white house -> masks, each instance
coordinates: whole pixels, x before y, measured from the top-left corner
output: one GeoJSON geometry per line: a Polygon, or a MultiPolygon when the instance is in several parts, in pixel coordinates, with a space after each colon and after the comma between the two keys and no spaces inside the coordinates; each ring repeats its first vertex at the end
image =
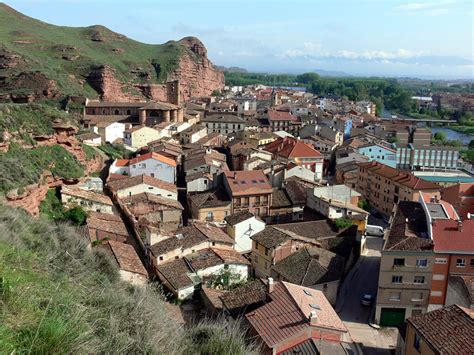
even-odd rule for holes
{"type": "Polygon", "coordinates": [[[88,132],[77,136],[78,139],[83,143],[90,146],[100,146],[102,143],[102,138],[99,134],[92,132],[88,132]]]}
{"type": "Polygon", "coordinates": [[[122,139],[126,128],[126,124],[119,122],[98,122],[93,129],[95,133],[99,134],[104,142],[109,142],[111,143],[118,139],[122,139]]]}
{"type": "Polygon", "coordinates": [[[114,214],[115,209],[113,204],[111,200],[108,196],[90,191],[88,191],[75,187],[71,187],[64,184],[61,189],[61,201],[63,205],[69,208],[73,207],[78,206],[82,207],[85,211],[105,213],[108,214],[114,214]]]}
{"type": "Polygon", "coordinates": [[[149,143],[156,140],[162,138],[161,132],[155,129],[145,126],[138,126],[127,130],[123,131],[123,136],[124,144],[134,148],[138,148],[145,147],[149,143]]]}
{"type": "Polygon", "coordinates": [[[227,222],[227,234],[233,238],[235,242],[235,250],[241,253],[246,253],[251,251],[252,247],[252,241],[250,237],[259,232],[265,229],[265,222],[255,217],[254,214],[244,210],[245,211],[238,212],[232,215],[225,217],[225,221],[227,222]]]}
{"type": "Polygon", "coordinates": [[[115,196],[121,198],[147,192],[157,196],[165,197],[170,199],[177,200],[177,188],[174,184],[146,175],[136,175],[138,176],[127,177],[127,178],[110,181],[107,185],[109,189],[113,192],[115,196]]]}

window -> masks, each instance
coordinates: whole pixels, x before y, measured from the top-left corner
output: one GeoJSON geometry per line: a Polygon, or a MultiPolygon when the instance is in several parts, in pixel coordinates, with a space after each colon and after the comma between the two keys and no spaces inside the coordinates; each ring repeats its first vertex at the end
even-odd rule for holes
{"type": "Polygon", "coordinates": [[[150,177],[155,177],[155,174],[153,173],[149,174],[152,176],[150,177]]]}
{"type": "Polygon", "coordinates": [[[394,266],[405,266],[405,259],[403,258],[395,258],[394,261],[394,266]]]}
{"type": "Polygon", "coordinates": [[[412,295],[411,300],[414,301],[422,301],[423,299],[423,293],[421,292],[413,292],[412,295]]]}
{"type": "Polygon", "coordinates": [[[474,259],[471,259],[470,262],[470,267],[474,267],[474,259]]]}
{"type": "Polygon", "coordinates": [[[265,247],[265,255],[268,256],[269,254],[269,249],[265,247]]]}
{"type": "Polygon", "coordinates": [[[160,255],[159,260],[163,260],[163,256],[161,256],[160,255]]]}
{"type": "Polygon", "coordinates": [[[417,284],[424,284],[425,282],[425,276],[415,276],[414,279],[414,283],[417,284]]]}
{"type": "Polygon", "coordinates": [[[265,269],[268,269],[268,263],[269,262],[265,261],[265,269]]]}
{"type": "Polygon", "coordinates": [[[435,258],[435,264],[445,264],[447,263],[447,259],[445,258],[435,258]]]}
{"type": "Polygon", "coordinates": [[[417,259],[416,262],[416,266],[422,268],[424,268],[428,266],[428,260],[426,259],[417,259]]]}
{"type": "Polygon", "coordinates": [[[389,296],[389,300],[392,301],[400,301],[401,295],[401,293],[399,292],[391,292],[389,296]]]}
{"type": "Polygon", "coordinates": [[[396,276],[392,276],[392,283],[399,284],[401,284],[403,281],[403,276],[399,275],[394,275],[396,276]]]}
{"type": "Polygon", "coordinates": [[[420,351],[421,338],[420,337],[416,332],[415,334],[413,347],[418,351],[420,351]]]}
{"type": "Polygon", "coordinates": [[[458,258],[456,261],[456,267],[465,267],[466,263],[466,260],[462,258],[458,258]]]}

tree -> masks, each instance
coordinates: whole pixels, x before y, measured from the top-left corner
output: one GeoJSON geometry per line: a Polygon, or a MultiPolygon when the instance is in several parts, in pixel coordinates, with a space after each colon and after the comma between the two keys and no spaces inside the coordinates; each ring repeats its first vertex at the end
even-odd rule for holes
{"type": "Polygon", "coordinates": [[[363,199],[358,202],[358,207],[363,209],[368,212],[372,211],[371,210],[371,206],[368,200],[363,199]]]}
{"type": "Polygon", "coordinates": [[[318,74],[314,73],[306,73],[299,75],[296,77],[296,81],[300,83],[306,84],[311,83],[317,82],[320,78],[320,77],[318,74]]]}
{"type": "Polygon", "coordinates": [[[335,226],[339,229],[343,229],[349,227],[353,225],[353,222],[349,219],[341,217],[335,220],[334,221],[335,226]]]}
{"type": "Polygon", "coordinates": [[[81,207],[77,206],[68,210],[64,215],[65,219],[69,220],[70,221],[75,225],[79,226],[85,224],[85,222],[87,218],[87,214],[81,207]]]}
{"type": "Polygon", "coordinates": [[[468,146],[469,150],[474,150],[474,139],[472,140],[471,140],[468,146]]]}
{"type": "Polygon", "coordinates": [[[446,133],[442,131],[438,132],[437,131],[434,135],[434,138],[435,140],[443,142],[446,141],[446,133]]]}

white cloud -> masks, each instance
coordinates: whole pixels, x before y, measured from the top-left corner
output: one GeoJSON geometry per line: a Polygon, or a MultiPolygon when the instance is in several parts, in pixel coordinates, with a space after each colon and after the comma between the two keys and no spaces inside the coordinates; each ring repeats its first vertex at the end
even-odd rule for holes
{"type": "Polygon", "coordinates": [[[394,7],[395,11],[403,13],[410,16],[418,15],[433,16],[437,16],[445,14],[449,12],[450,5],[456,2],[453,0],[440,0],[438,1],[414,2],[401,4],[394,7]]]}

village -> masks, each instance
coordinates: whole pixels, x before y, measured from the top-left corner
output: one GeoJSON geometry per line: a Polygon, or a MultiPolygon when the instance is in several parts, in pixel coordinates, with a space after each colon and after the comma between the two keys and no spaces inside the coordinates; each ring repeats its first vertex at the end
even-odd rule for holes
{"type": "Polygon", "coordinates": [[[209,96],[183,99],[179,80],[166,83],[167,101],[112,102],[87,99],[80,102],[80,132],[61,128],[64,135],[75,135],[84,144],[97,149],[103,146],[125,150],[126,156],[106,161],[99,177],[87,176],[77,184],[62,184],[56,188],[64,208],[79,207],[87,213],[85,228],[90,248],[105,248],[117,263],[122,279],[139,287],[151,282],[160,285],[174,314],[183,324],[205,318],[222,316],[241,320],[249,330],[249,338],[262,343],[262,353],[313,353],[354,354],[387,352],[414,353],[427,344],[438,352],[440,327],[450,334],[448,342],[454,352],[469,338],[469,331],[453,331],[471,319],[466,310],[474,307],[474,263],[473,214],[474,178],[472,166],[460,158],[459,148],[436,144],[428,126],[419,121],[377,117],[375,103],[368,101],[353,102],[333,95],[319,97],[300,88],[270,87],[260,85],[225,87],[209,96]]]}

